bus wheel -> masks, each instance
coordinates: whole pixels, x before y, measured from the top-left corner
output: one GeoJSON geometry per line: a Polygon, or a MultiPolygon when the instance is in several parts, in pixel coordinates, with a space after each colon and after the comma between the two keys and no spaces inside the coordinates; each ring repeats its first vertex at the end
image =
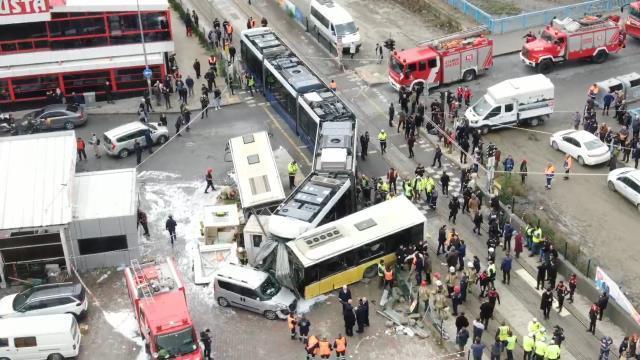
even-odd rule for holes
{"type": "Polygon", "coordinates": [[[368,278],[374,278],[377,274],[377,265],[371,265],[364,271],[363,276],[363,277],[368,278]]]}
{"type": "Polygon", "coordinates": [[[551,72],[553,68],[553,62],[549,59],[543,59],[538,65],[538,72],[542,74],[547,74],[551,72]]]}

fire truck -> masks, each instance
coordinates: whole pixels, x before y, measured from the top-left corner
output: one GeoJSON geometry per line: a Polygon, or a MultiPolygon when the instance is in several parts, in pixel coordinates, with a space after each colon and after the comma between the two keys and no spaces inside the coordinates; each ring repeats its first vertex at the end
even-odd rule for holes
{"type": "Polygon", "coordinates": [[[605,62],[610,53],[616,53],[623,48],[623,42],[620,35],[621,29],[618,23],[621,17],[614,15],[605,17],[595,16],[586,16],[579,20],[568,18],[562,20],[554,19],[551,24],[546,26],[539,38],[525,43],[520,53],[521,62],[535,68],[539,73],[546,74],[552,71],[554,64],[574,60],[587,59],[598,64],[605,62]]]}
{"type": "Polygon", "coordinates": [[[389,79],[390,84],[398,91],[403,86],[408,89],[419,86],[427,88],[461,80],[466,81],[474,80],[479,75],[490,69],[493,65],[493,41],[485,37],[487,29],[484,25],[457,33],[421,43],[415,48],[399,51],[393,51],[388,67],[389,79]]]}
{"type": "Polygon", "coordinates": [[[125,268],[124,274],[128,292],[139,327],[139,331],[145,342],[145,349],[155,359],[201,360],[202,358],[197,335],[189,312],[184,285],[174,262],[170,257],[163,261],[140,264],[137,260],[133,259],[130,266],[125,268]]]}
{"type": "Polygon", "coordinates": [[[629,13],[627,18],[625,22],[625,30],[628,35],[635,38],[640,39],[640,0],[623,6],[622,10],[627,6],[629,6],[629,13]]]}

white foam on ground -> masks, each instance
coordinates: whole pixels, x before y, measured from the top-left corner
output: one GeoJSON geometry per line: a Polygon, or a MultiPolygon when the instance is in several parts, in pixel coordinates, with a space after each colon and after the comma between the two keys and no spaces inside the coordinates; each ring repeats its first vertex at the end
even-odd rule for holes
{"type": "Polygon", "coordinates": [[[302,314],[309,313],[314,306],[315,305],[325,301],[330,295],[320,295],[318,296],[308,300],[304,299],[300,299],[297,304],[297,313],[302,314]]]}
{"type": "Polygon", "coordinates": [[[150,358],[145,352],[144,341],[140,335],[138,329],[138,325],[132,311],[124,310],[126,311],[114,312],[109,312],[103,311],[103,315],[105,319],[114,329],[116,331],[140,347],[140,351],[137,356],[136,360],[145,360],[150,358]]]}

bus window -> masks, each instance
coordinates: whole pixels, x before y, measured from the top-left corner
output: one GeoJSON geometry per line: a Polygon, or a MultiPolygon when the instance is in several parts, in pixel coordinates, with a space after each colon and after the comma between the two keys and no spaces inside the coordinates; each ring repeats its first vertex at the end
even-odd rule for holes
{"type": "Polygon", "coordinates": [[[378,242],[366,245],[365,245],[357,249],[357,256],[360,262],[366,261],[366,260],[384,255],[385,251],[384,242],[378,242]]]}
{"type": "Polygon", "coordinates": [[[320,278],[322,279],[337,273],[346,269],[346,267],[341,258],[342,257],[335,257],[325,262],[320,270],[320,278]]]}

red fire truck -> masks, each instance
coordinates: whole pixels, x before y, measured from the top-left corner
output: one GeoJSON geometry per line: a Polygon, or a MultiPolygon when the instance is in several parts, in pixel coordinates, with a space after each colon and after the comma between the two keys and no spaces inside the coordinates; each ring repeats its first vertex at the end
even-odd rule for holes
{"type": "Polygon", "coordinates": [[[475,79],[477,75],[481,74],[493,67],[493,41],[485,37],[486,27],[481,26],[440,38],[421,43],[417,47],[401,51],[394,51],[389,62],[388,70],[390,84],[398,91],[402,85],[409,90],[417,86],[428,87],[436,86],[461,80],[468,81],[475,79]]]}
{"type": "Polygon", "coordinates": [[[147,352],[151,354],[153,359],[164,359],[201,360],[202,358],[197,335],[189,312],[184,285],[174,262],[170,257],[164,261],[141,264],[136,260],[132,260],[130,267],[125,268],[124,274],[129,296],[133,306],[141,335],[144,339],[147,352]]]}
{"type": "Polygon", "coordinates": [[[543,74],[549,73],[553,69],[554,64],[572,60],[588,59],[597,64],[605,62],[610,53],[617,53],[623,46],[623,40],[620,33],[621,29],[618,24],[619,16],[612,15],[607,17],[587,16],[579,20],[568,18],[562,20],[554,19],[551,25],[547,25],[539,37],[532,41],[525,43],[520,53],[521,60],[524,64],[535,67],[537,71],[543,74]]]}
{"type": "Polygon", "coordinates": [[[625,6],[629,6],[629,13],[626,21],[625,22],[625,30],[628,35],[635,38],[640,39],[640,1],[637,1],[624,6],[623,5],[623,10],[625,6]]]}

